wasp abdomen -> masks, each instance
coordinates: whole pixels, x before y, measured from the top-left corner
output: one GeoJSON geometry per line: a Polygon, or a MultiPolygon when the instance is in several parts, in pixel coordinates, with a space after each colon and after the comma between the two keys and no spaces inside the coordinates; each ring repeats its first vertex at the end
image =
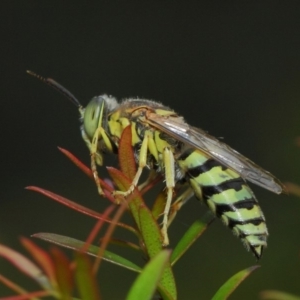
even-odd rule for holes
{"type": "Polygon", "coordinates": [[[263,249],[267,244],[266,240],[268,234],[264,216],[256,199],[252,191],[241,177],[234,171],[229,169],[210,157],[198,150],[187,151],[178,158],[178,163],[185,173],[186,177],[194,191],[197,198],[203,201],[213,211],[215,215],[223,221],[225,225],[231,229],[235,235],[239,237],[247,248],[251,250],[257,258],[261,257],[263,249]]]}

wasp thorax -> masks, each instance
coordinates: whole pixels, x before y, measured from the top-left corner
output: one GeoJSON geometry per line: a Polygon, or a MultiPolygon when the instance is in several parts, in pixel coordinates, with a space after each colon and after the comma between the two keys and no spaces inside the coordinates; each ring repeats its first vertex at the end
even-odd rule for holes
{"type": "Polygon", "coordinates": [[[88,104],[85,109],[83,119],[84,129],[87,135],[91,138],[93,137],[96,130],[99,126],[106,127],[104,123],[107,121],[107,114],[117,107],[118,103],[116,99],[110,96],[104,95],[100,96],[97,96],[93,98],[92,99],[88,104]]]}

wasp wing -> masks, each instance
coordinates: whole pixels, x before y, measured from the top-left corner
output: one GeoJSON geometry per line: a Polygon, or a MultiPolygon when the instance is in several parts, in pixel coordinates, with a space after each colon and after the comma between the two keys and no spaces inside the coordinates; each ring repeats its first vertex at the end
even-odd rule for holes
{"type": "Polygon", "coordinates": [[[222,164],[240,174],[242,178],[273,192],[279,194],[286,191],[284,186],[277,178],[267,171],[263,169],[247,158],[226,144],[221,142],[217,139],[199,128],[193,127],[187,124],[182,117],[174,117],[170,116],[166,117],[155,113],[149,113],[147,116],[147,121],[153,126],[170,135],[176,139],[204,152],[218,161],[222,164]]]}

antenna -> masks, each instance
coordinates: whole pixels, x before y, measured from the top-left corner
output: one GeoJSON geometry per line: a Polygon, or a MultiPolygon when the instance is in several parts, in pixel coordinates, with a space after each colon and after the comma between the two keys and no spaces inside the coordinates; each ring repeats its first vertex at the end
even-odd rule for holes
{"type": "Polygon", "coordinates": [[[72,102],[75,105],[80,109],[82,108],[82,106],[76,97],[69,91],[57,82],[54,80],[50,78],[45,78],[29,70],[25,71],[30,75],[40,80],[51,87],[59,92],[72,102]]]}

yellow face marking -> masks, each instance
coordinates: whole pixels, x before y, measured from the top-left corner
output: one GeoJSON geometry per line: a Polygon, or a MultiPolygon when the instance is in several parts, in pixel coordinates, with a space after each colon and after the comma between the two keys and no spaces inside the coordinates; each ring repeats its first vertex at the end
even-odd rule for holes
{"type": "Polygon", "coordinates": [[[122,133],[123,129],[119,121],[120,116],[120,112],[118,111],[116,112],[110,116],[110,120],[108,122],[109,130],[113,136],[120,138],[122,133]]]}
{"type": "Polygon", "coordinates": [[[119,118],[119,122],[121,123],[123,129],[125,129],[128,125],[132,124],[131,123],[128,118],[119,118]]]}
{"type": "Polygon", "coordinates": [[[115,112],[110,115],[110,119],[116,121],[118,121],[120,118],[120,113],[121,113],[119,110],[115,112]]]}
{"type": "Polygon", "coordinates": [[[113,151],[113,147],[110,140],[105,131],[102,127],[100,128],[101,136],[99,138],[103,139],[104,143],[108,150],[112,152],[113,151]]]}

